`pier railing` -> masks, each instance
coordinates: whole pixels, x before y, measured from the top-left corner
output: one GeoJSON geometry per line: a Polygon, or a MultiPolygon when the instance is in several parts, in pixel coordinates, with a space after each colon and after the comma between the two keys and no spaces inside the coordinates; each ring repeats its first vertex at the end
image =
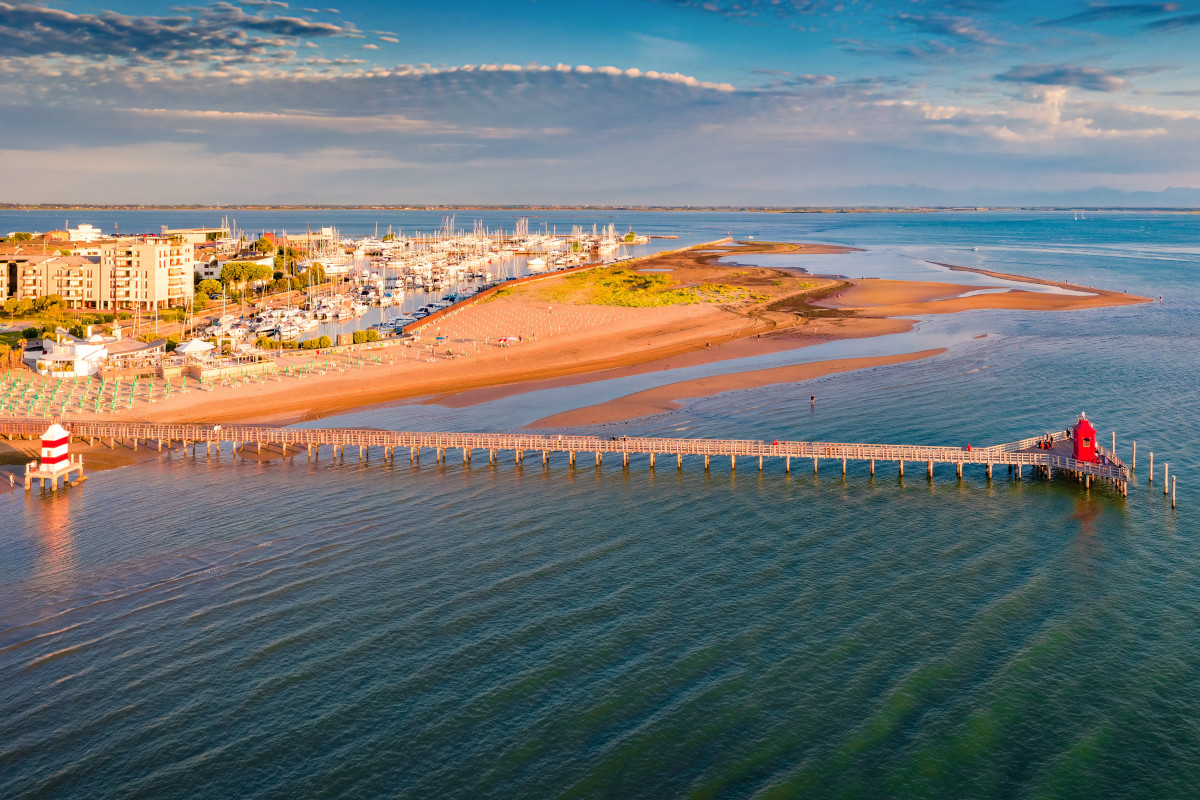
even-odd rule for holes
{"type": "MultiPolygon", "coordinates": [[[[369,429],[331,428],[325,429],[237,425],[177,424],[78,420],[61,422],[76,439],[145,442],[195,444],[276,445],[295,448],[346,447],[422,450],[463,450],[467,459],[472,450],[514,451],[520,459],[525,451],[574,454],[580,452],[664,455],[721,456],[771,458],[798,459],[860,461],[926,462],[931,470],[934,464],[985,465],[1001,465],[1063,470],[1120,482],[1128,482],[1129,470],[1116,456],[1102,447],[1103,462],[1083,462],[1045,450],[1031,450],[1044,436],[991,447],[975,448],[915,445],[647,437],[600,437],[596,436],[484,433],[410,432],[369,429]]],[[[0,419],[0,434],[38,436],[52,421],[45,419],[0,419]]],[[[1053,434],[1060,441],[1065,432],[1053,434]]]]}

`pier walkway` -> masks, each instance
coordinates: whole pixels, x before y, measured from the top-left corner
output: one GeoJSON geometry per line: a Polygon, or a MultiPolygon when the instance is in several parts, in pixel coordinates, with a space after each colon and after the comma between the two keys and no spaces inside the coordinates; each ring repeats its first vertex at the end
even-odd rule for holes
{"type": "MultiPolygon", "coordinates": [[[[1061,444],[1068,440],[1067,430],[1050,434],[1057,447],[1040,450],[1037,445],[1046,435],[988,447],[952,447],[909,445],[746,440],[479,433],[408,432],[368,429],[326,429],[198,424],[158,424],[127,422],[60,420],[72,438],[137,449],[140,444],[161,449],[178,442],[186,449],[232,443],[236,451],[254,447],[258,453],[273,447],[287,455],[303,449],[311,459],[325,446],[344,458],[346,447],[358,449],[360,459],[369,457],[370,449],[382,450],[385,459],[394,460],[396,449],[408,449],[410,460],[419,461],[421,450],[432,450],[440,463],[449,451],[461,451],[463,463],[471,462],[474,451],[487,451],[489,463],[495,462],[500,451],[511,453],[519,464],[528,452],[541,455],[544,465],[553,453],[566,455],[574,467],[578,453],[592,453],[599,467],[605,454],[620,454],[626,467],[632,454],[648,455],[652,469],[658,456],[675,456],[677,468],[683,468],[683,456],[701,456],[707,470],[713,457],[729,457],[731,469],[736,469],[738,458],[756,459],[760,471],[766,459],[779,459],[790,473],[792,459],[811,460],[815,472],[822,460],[839,462],[844,475],[848,461],[869,462],[872,476],[878,461],[896,463],[902,477],[906,463],[925,464],[927,476],[932,478],[935,465],[953,465],[959,478],[967,465],[983,466],[989,479],[995,466],[1007,466],[1019,479],[1025,467],[1034,475],[1049,479],[1057,472],[1089,484],[1094,478],[1109,482],[1126,495],[1131,471],[1112,451],[1097,445],[1098,462],[1075,460],[1061,444]]],[[[51,423],[50,419],[0,419],[0,435],[38,437],[51,423]]]]}

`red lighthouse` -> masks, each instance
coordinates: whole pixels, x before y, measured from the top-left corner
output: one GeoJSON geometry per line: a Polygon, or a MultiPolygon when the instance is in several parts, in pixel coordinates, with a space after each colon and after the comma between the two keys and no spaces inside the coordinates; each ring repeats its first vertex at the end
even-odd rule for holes
{"type": "Polygon", "coordinates": [[[1082,413],[1079,420],[1073,430],[1073,458],[1080,461],[1096,462],[1096,432],[1094,428],[1086,418],[1086,414],[1082,413]]]}

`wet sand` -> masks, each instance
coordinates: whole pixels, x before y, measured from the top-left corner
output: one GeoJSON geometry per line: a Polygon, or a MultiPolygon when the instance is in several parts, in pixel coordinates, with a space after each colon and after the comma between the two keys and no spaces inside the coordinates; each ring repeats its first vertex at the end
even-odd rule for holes
{"type": "Polygon", "coordinates": [[[588,426],[622,421],[671,411],[683,407],[679,400],[713,396],[726,392],[775,384],[796,383],[832,374],[908,362],[930,357],[945,352],[944,348],[906,354],[865,358],[849,358],[747,371],[681,381],[628,395],[609,401],[552,415],[531,423],[527,428],[551,428],[588,426]]]}

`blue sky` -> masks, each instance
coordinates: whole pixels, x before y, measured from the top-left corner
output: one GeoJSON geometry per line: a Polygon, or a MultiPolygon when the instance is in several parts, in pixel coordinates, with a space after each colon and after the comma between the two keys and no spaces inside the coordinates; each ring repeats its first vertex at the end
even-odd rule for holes
{"type": "Polygon", "coordinates": [[[1017,202],[1099,186],[1130,193],[1200,186],[1200,60],[1200,3],[1004,2],[1000,0],[832,2],[825,0],[617,0],[601,3],[514,0],[407,3],[370,0],[326,6],[259,0],[168,6],[144,2],[0,2],[1,154],[7,166],[0,201],[16,202],[655,203],[809,205],[832,203],[1017,202]]]}

